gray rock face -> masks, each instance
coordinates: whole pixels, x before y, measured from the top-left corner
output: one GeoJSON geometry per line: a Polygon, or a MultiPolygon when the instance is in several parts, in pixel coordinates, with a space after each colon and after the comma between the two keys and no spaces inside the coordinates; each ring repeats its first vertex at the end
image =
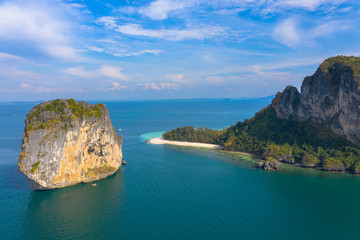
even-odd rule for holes
{"type": "Polygon", "coordinates": [[[356,144],[360,146],[360,91],[359,87],[360,79],[360,57],[355,57],[337,56],[324,61],[313,75],[305,78],[301,87],[301,93],[294,87],[290,86],[286,87],[284,91],[277,93],[271,105],[276,111],[277,117],[287,119],[291,117],[297,120],[310,120],[315,122],[328,124],[335,133],[346,138],[356,144]]]}
{"type": "Polygon", "coordinates": [[[120,168],[122,157],[122,138],[115,131],[111,123],[108,111],[104,104],[90,104],[83,102],[77,102],[72,99],[67,100],[56,100],[42,103],[36,106],[29,112],[25,121],[26,124],[21,152],[18,163],[20,172],[27,176],[31,187],[36,190],[41,190],[66,187],[79,183],[95,181],[106,177],[116,172],[120,168]]]}
{"type": "Polygon", "coordinates": [[[280,164],[277,160],[273,159],[269,160],[267,160],[258,162],[254,165],[259,168],[263,168],[265,170],[278,170],[280,168],[280,164]]]}

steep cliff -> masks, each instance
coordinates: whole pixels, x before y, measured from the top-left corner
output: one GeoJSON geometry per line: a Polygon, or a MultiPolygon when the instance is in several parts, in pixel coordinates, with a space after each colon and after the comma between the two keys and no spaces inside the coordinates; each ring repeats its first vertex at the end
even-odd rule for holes
{"type": "Polygon", "coordinates": [[[329,58],[322,63],[313,75],[305,78],[301,87],[301,94],[295,87],[289,86],[282,92],[278,92],[271,105],[275,109],[277,117],[285,119],[292,118],[296,120],[310,120],[314,122],[328,124],[336,134],[345,137],[352,142],[360,146],[360,90],[359,86],[360,82],[360,57],[354,57],[338,56],[329,58]]]}
{"type": "Polygon", "coordinates": [[[111,123],[108,110],[104,104],[90,104],[83,102],[77,102],[73,99],[63,100],[58,99],[48,102],[41,103],[33,108],[28,114],[25,121],[25,128],[21,153],[18,159],[19,171],[28,177],[30,185],[34,190],[41,190],[66,187],[79,183],[95,181],[104,178],[115,173],[121,165],[122,153],[122,138],[115,131],[111,123]]]}

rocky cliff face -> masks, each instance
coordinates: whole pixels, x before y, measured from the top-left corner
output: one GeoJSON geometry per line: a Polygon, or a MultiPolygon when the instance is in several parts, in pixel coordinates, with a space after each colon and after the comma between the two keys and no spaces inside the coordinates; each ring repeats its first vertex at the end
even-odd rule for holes
{"type": "Polygon", "coordinates": [[[301,87],[301,94],[295,87],[289,86],[282,92],[277,93],[271,105],[275,109],[277,117],[286,119],[291,118],[298,120],[311,120],[315,122],[329,124],[332,130],[339,135],[346,137],[347,139],[360,146],[360,90],[359,86],[360,82],[360,57],[354,57],[336,56],[328,59],[324,61],[313,75],[305,78],[301,87]]]}
{"type": "Polygon", "coordinates": [[[25,121],[26,124],[21,152],[18,163],[20,171],[27,176],[31,187],[36,190],[41,190],[66,187],[79,183],[95,181],[106,177],[115,173],[120,168],[122,157],[122,138],[115,131],[111,123],[108,110],[104,104],[90,104],[69,99],[70,100],[56,100],[42,103],[34,107],[28,114],[25,121]]]}

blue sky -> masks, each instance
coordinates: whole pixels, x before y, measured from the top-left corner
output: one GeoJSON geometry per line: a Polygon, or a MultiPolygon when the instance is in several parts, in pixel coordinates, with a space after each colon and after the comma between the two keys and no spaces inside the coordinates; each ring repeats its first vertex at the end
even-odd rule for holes
{"type": "Polygon", "coordinates": [[[358,1],[336,0],[156,0],[152,1],[132,0],[115,1],[95,0],[51,0],[13,0],[0,2],[0,101],[41,100],[70,97],[87,100],[109,100],[232,97],[259,97],[272,95],[289,85],[299,87],[304,77],[313,73],[321,62],[328,57],[338,55],[360,55],[360,10],[358,1]]]}

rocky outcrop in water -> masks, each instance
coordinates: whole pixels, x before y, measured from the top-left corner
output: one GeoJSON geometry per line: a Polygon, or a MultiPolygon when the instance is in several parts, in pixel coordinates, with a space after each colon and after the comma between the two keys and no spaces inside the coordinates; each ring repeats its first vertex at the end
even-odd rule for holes
{"type": "Polygon", "coordinates": [[[257,162],[255,166],[259,168],[263,168],[265,170],[278,170],[280,168],[280,164],[279,161],[278,161],[274,159],[268,159],[264,161],[257,162]]]}
{"type": "Polygon", "coordinates": [[[337,134],[345,137],[352,142],[360,146],[360,91],[359,87],[360,79],[360,57],[356,57],[337,56],[328,59],[324,61],[313,75],[305,78],[302,84],[300,93],[295,87],[289,86],[282,92],[277,93],[271,105],[275,109],[277,117],[287,119],[291,118],[297,120],[309,120],[319,123],[323,123],[330,126],[333,131],[337,134]]]}
{"type": "Polygon", "coordinates": [[[115,173],[121,165],[122,157],[122,138],[115,131],[111,123],[108,110],[104,104],[90,104],[83,102],[77,102],[73,99],[63,100],[58,99],[53,101],[41,103],[33,108],[28,114],[25,121],[25,128],[22,147],[18,162],[20,172],[27,176],[31,187],[36,190],[42,190],[65,187],[80,183],[91,182],[105,178],[115,173]]]}

